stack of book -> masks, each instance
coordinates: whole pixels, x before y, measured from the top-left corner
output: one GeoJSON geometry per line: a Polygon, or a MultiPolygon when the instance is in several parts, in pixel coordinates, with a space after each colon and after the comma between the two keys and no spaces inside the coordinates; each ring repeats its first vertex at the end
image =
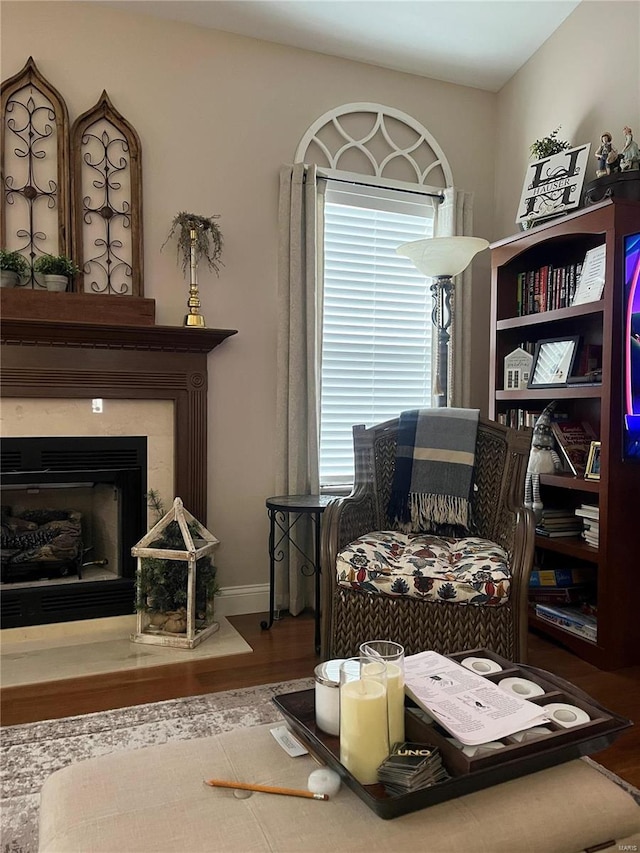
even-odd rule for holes
{"type": "Polygon", "coordinates": [[[598,547],[599,543],[599,505],[582,504],[575,511],[575,516],[583,522],[583,527],[582,536],[591,546],[598,547]]]}
{"type": "Polygon", "coordinates": [[[535,604],[535,615],[542,620],[558,625],[568,632],[578,635],[593,642],[597,642],[597,620],[595,616],[585,613],[577,606],[559,606],[543,604],[535,604]]]}
{"type": "Polygon", "coordinates": [[[550,508],[542,510],[542,516],[540,521],[536,528],[536,533],[541,536],[548,537],[563,537],[580,536],[583,530],[582,520],[577,518],[573,510],[569,509],[554,509],[550,508]]]}

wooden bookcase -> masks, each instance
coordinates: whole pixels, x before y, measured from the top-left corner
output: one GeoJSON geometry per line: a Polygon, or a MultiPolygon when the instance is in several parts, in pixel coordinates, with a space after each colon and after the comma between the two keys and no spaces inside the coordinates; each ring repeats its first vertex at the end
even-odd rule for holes
{"type": "Polygon", "coordinates": [[[640,553],[638,531],[640,527],[640,464],[623,460],[624,388],[624,236],[640,232],[640,202],[610,199],[492,244],[490,417],[498,419],[511,409],[542,410],[551,400],[557,400],[557,410],[576,420],[588,420],[601,442],[601,476],[599,482],[563,473],[541,476],[541,490],[544,506],[576,507],[583,503],[599,504],[599,547],[592,547],[580,538],[536,538],[536,563],[544,568],[595,566],[597,581],[597,642],[591,642],[530,614],[530,624],[565,644],[573,652],[601,669],[613,669],[640,662],[640,553]],[[580,342],[602,346],[602,383],[506,391],[504,383],[503,358],[524,342],[530,343],[565,335],[580,335],[580,342]],[[606,244],[606,276],[603,298],[599,301],[517,317],[517,275],[549,264],[555,267],[583,262],[586,250],[606,244]]]}

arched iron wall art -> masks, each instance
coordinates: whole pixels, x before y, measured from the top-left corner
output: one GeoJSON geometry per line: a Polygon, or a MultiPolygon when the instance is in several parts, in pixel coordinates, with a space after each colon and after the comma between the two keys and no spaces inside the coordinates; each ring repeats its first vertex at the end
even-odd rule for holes
{"type": "Polygon", "coordinates": [[[22,71],[2,83],[2,130],[0,138],[0,159],[2,170],[2,215],[1,238],[2,247],[23,254],[31,268],[30,276],[20,286],[38,289],[41,285],[33,274],[33,261],[43,254],[69,254],[70,228],[69,167],[69,123],[67,107],[60,94],[40,73],[30,56],[22,71]]]}
{"type": "Polygon", "coordinates": [[[142,190],[141,185],[141,144],[136,131],[113,106],[104,90],[98,103],[75,121],[71,133],[73,157],[73,190],[74,256],[84,275],[83,292],[115,295],[143,296],[142,190]]]}

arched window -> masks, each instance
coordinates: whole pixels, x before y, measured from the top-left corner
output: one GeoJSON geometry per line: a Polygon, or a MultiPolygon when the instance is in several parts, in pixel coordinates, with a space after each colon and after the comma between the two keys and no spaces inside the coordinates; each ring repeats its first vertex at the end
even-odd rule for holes
{"type": "Polygon", "coordinates": [[[428,130],[406,113],[377,104],[352,102],[329,111],[315,121],[301,138],[294,160],[317,165],[320,205],[318,245],[322,248],[320,262],[321,355],[319,476],[322,487],[333,487],[353,481],[352,424],[373,424],[397,416],[400,410],[432,406],[432,298],[429,281],[406,258],[396,255],[395,248],[403,242],[436,235],[439,206],[453,186],[453,174],[443,151],[428,130]]]}

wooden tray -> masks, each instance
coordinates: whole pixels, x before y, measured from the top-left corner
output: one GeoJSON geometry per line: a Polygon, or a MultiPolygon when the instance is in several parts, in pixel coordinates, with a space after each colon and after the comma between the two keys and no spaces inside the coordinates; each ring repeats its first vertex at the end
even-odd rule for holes
{"type": "Polygon", "coordinates": [[[402,795],[389,795],[381,784],[362,786],[339,761],[339,738],[321,731],[315,724],[315,689],[275,696],[273,700],[293,730],[313,755],[340,774],[343,782],[381,818],[389,819],[568,761],[599,751],[611,745],[620,733],[632,725],[631,721],[605,709],[577,687],[543,670],[511,662],[483,648],[447,656],[458,663],[467,656],[486,657],[499,663],[503,668],[501,672],[490,674],[487,678],[495,682],[502,678],[515,676],[529,679],[539,684],[546,692],[530,700],[542,706],[551,702],[563,702],[581,707],[589,716],[591,721],[572,728],[561,728],[553,723],[544,723],[553,732],[535,741],[519,743],[509,737],[503,738],[505,748],[482,757],[470,758],[450,743],[448,734],[436,723],[428,724],[415,713],[417,706],[407,698],[405,704],[406,739],[438,747],[451,778],[438,784],[402,795]]]}

